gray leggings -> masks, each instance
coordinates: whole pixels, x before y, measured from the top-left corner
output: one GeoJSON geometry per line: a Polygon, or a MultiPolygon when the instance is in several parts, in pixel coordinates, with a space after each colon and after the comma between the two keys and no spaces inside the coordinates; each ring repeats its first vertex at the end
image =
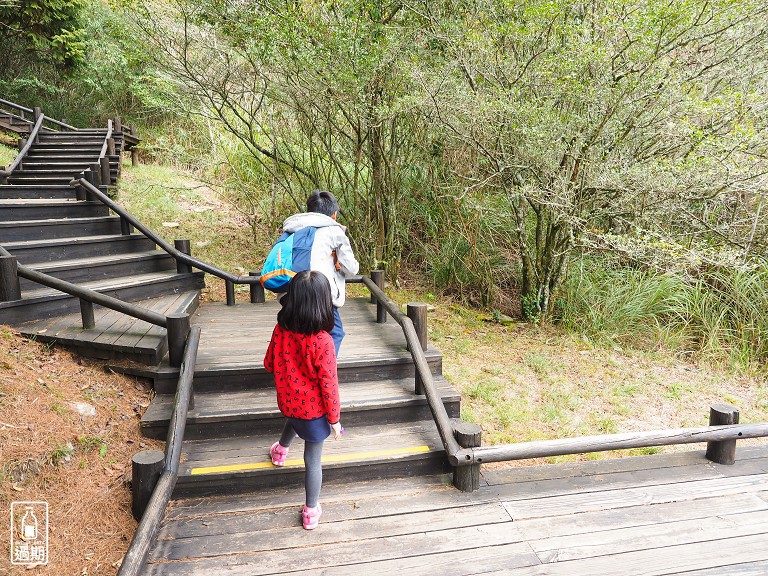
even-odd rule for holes
{"type": "MultiPolygon", "coordinates": [[[[305,478],[306,506],[310,508],[317,507],[322,483],[322,467],[321,463],[322,451],[324,442],[305,442],[304,452],[305,474],[305,478]]],[[[297,435],[291,423],[287,420],[283,429],[279,442],[282,447],[289,447],[297,435]]]]}

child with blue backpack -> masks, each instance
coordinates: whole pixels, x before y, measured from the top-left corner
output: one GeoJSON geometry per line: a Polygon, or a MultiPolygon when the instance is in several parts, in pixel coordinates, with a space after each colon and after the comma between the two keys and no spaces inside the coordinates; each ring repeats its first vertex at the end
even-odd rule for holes
{"type": "Polygon", "coordinates": [[[280,439],[271,446],[270,455],[272,464],[284,467],[290,445],[298,435],[304,440],[305,485],[306,499],[302,511],[303,527],[308,530],[316,529],[322,511],[318,502],[322,481],[321,460],[324,440],[332,433],[337,441],[343,432],[340,422],[340,402],[338,388],[337,368],[334,344],[328,332],[334,326],[330,287],[326,278],[318,271],[302,271],[295,275],[289,284],[264,360],[264,368],[274,375],[278,407],[286,419],[280,439]]]}
{"type": "Polygon", "coordinates": [[[330,333],[334,343],[336,355],[338,355],[344,332],[339,310],[345,303],[345,277],[358,274],[359,266],[346,233],[346,227],[337,222],[339,204],[333,194],[327,191],[315,190],[308,197],[306,202],[307,212],[291,215],[284,222],[283,227],[284,233],[293,234],[309,227],[315,228],[314,237],[312,242],[309,269],[320,272],[328,279],[331,290],[333,309],[334,326],[330,333]]]}

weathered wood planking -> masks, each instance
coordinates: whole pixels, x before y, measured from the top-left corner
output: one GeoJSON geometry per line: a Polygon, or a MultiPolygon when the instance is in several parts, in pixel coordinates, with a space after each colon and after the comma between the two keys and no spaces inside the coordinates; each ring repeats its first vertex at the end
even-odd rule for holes
{"type": "MultiPolygon", "coordinates": [[[[198,370],[222,365],[249,364],[261,366],[264,354],[275,325],[279,304],[272,301],[262,304],[239,304],[231,308],[219,303],[202,306],[193,318],[193,324],[202,326],[201,352],[198,358],[198,370]]],[[[395,323],[375,324],[376,308],[364,298],[354,298],[348,300],[340,312],[346,335],[339,354],[340,360],[380,356],[387,357],[411,357],[405,347],[405,340],[400,327],[395,323]]]]}
{"type": "Polygon", "coordinates": [[[304,494],[301,489],[280,489],[246,495],[178,501],[169,510],[146,575],[278,574],[287,572],[308,575],[450,574],[459,576],[472,574],[577,576],[704,574],[757,575],[768,566],[768,472],[757,473],[768,465],[768,444],[744,449],[744,458],[732,466],[714,466],[702,461],[701,452],[525,468],[504,472],[506,483],[483,486],[477,493],[464,494],[444,485],[445,476],[326,486],[323,490],[324,517],[316,533],[302,531],[297,514],[304,494]]]}

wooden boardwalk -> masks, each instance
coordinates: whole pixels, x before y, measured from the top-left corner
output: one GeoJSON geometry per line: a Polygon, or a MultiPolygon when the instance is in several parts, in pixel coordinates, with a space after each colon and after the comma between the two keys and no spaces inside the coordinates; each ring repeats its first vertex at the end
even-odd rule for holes
{"type": "Polygon", "coordinates": [[[461,576],[475,574],[556,576],[673,575],[681,576],[768,575],[768,443],[739,448],[737,464],[730,466],[712,464],[700,451],[569,464],[484,470],[481,490],[471,494],[458,492],[444,475],[324,486],[321,501],[325,510],[318,530],[306,532],[300,526],[301,489],[275,489],[249,494],[172,501],[145,574],[149,576],[194,575],[200,576],[290,574],[348,576],[392,574],[461,576]]]}

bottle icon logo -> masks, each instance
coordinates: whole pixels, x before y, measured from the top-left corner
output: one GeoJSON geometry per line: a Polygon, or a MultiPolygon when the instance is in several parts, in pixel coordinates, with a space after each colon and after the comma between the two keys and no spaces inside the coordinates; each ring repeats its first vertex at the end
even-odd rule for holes
{"type": "Polygon", "coordinates": [[[21,522],[21,538],[25,541],[32,541],[37,539],[38,527],[38,522],[32,506],[26,506],[25,509],[26,510],[21,522]]]}
{"type": "Polygon", "coordinates": [[[48,564],[48,537],[49,519],[47,502],[11,502],[11,544],[10,548],[11,564],[30,567],[48,564]]]}

